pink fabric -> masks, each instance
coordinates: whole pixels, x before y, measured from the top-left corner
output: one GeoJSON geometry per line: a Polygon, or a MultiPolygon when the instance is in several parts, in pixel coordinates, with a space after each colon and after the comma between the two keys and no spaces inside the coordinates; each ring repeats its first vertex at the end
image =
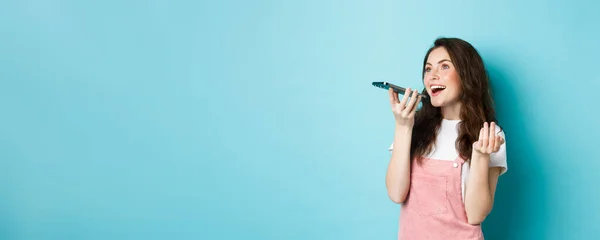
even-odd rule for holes
{"type": "Polygon", "coordinates": [[[406,200],[401,207],[399,226],[398,239],[403,240],[480,240],[484,239],[480,225],[472,225],[468,223],[464,206],[462,199],[461,180],[462,165],[465,161],[459,157],[454,161],[438,160],[425,158],[420,166],[415,162],[411,163],[411,180],[410,189],[406,200]]]}

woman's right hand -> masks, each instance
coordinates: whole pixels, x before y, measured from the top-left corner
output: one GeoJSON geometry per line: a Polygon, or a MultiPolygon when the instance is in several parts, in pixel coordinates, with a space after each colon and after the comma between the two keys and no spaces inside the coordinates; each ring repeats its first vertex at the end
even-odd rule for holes
{"type": "Polygon", "coordinates": [[[390,101],[393,113],[397,126],[402,127],[407,127],[412,128],[414,124],[414,120],[417,107],[421,100],[421,96],[418,94],[417,90],[412,91],[412,95],[409,101],[409,96],[411,92],[411,88],[407,88],[401,102],[398,97],[398,93],[394,92],[390,87],[389,91],[390,101]]]}

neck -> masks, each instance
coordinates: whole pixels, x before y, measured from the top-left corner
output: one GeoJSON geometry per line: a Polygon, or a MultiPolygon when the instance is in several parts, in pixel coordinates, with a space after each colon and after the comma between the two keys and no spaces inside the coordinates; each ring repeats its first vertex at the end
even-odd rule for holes
{"type": "Polygon", "coordinates": [[[461,104],[459,103],[455,103],[455,104],[444,106],[441,108],[441,112],[442,116],[444,119],[453,120],[460,120],[460,116],[461,104]]]}

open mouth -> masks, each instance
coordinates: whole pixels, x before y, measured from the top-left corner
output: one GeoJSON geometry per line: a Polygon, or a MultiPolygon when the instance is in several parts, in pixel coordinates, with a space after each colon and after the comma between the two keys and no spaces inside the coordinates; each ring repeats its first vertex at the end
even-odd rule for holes
{"type": "Polygon", "coordinates": [[[432,95],[435,96],[440,94],[446,87],[447,86],[439,85],[432,85],[431,87],[432,95]]]}

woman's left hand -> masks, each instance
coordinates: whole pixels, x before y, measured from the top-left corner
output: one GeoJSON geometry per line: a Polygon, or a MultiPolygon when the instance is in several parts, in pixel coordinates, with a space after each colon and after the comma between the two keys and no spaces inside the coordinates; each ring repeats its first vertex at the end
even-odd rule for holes
{"type": "Polygon", "coordinates": [[[500,150],[500,146],[504,143],[504,139],[500,136],[496,136],[496,124],[493,122],[491,122],[489,128],[487,122],[485,122],[483,127],[480,131],[479,138],[480,139],[473,144],[473,154],[487,155],[487,156],[500,150]]]}

